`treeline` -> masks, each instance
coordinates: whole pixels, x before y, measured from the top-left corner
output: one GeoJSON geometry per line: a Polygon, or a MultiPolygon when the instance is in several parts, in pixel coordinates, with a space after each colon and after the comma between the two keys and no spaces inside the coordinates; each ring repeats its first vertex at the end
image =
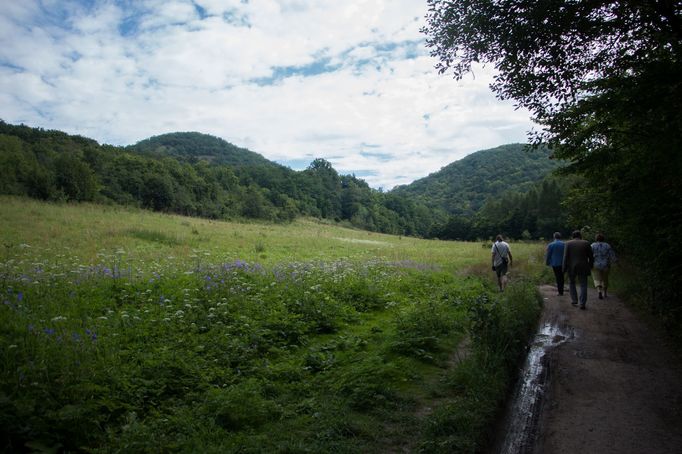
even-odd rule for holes
{"type": "Polygon", "coordinates": [[[249,218],[279,222],[291,221],[298,216],[309,216],[345,222],[357,228],[387,233],[431,237],[433,226],[445,219],[445,214],[405,198],[371,189],[366,182],[351,175],[339,175],[327,161],[317,158],[306,170],[298,172],[263,159],[259,164],[246,149],[247,162],[233,165],[223,164],[225,155],[212,154],[213,160],[197,159],[197,153],[190,159],[165,155],[156,148],[139,152],[134,149],[99,144],[93,140],[60,132],[13,125],[0,121],[0,193],[27,196],[45,200],[108,203],[131,205],[158,211],[217,219],[249,218]]]}
{"type": "Polygon", "coordinates": [[[523,239],[549,239],[556,230],[566,234],[570,231],[569,212],[564,206],[565,195],[576,186],[578,179],[558,176],[551,174],[526,192],[508,191],[497,197],[489,197],[481,209],[472,216],[460,215],[451,215],[445,223],[434,227],[434,235],[441,239],[462,240],[473,240],[492,237],[501,232],[508,238],[523,239]]]}
{"type": "MultiPolygon", "coordinates": [[[[44,200],[107,203],[135,206],[152,210],[213,219],[256,219],[277,222],[290,222],[301,215],[344,222],[353,227],[377,232],[433,238],[467,240],[489,238],[501,232],[512,238],[549,238],[554,230],[568,231],[566,217],[561,209],[561,202],[570,184],[564,179],[549,177],[540,182],[532,183],[537,178],[539,157],[521,151],[521,144],[475,153],[492,158],[489,167],[494,168],[500,154],[509,153],[509,167],[526,177],[517,177],[518,184],[509,184],[506,192],[501,192],[497,172],[488,173],[494,181],[486,180],[481,170],[485,165],[480,155],[444,168],[447,176],[457,170],[458,182],[475,201],[465,212],[458,207],[453,214],[435,202],[430,185],[423,184],[435,175],[419,181],[423,188],[414,192],[410,185],[387,193],[370,188],[366,182],[351,175],[339,175],[328,161],[315,159],[307,169],[298,172],[272,162],[253,152],[236,147],[218,138],[198,133],[174,133],[149,139],[125,148],[99,144],[94,140],[61,132],[8,124],[0,120],[0,193],[27,196],[44,200]],[[461,181],[466,173],[463,169],[471,169],[470,179],[476,184],[461,181]]],[[[541,163],[546,173],[557,165],[541,163]]],[[[457,201],[464,196],[457,192],[457,201]]]]}

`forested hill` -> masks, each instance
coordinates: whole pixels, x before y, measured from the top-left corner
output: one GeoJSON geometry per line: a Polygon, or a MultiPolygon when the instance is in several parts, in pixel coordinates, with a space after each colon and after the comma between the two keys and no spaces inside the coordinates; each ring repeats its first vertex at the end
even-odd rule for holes
{"type": "Polygon", "coordinates": [[[191,162],[195,162],[199,160],[204,160],[214,164],[221,164],[241,166],[246,165],[270,165],[275,166],[279,165],[268,160],[259,154],[245,148],[241,148],[215,136],[194,132],[176,132],[152,137],[141,141],[134,145],[128,146],[126,150],[157,157],[168,156],[191,162]]]}
{"type": "Polygon", "coordinates": [[[472,239],[489,237],[501,231],[515,237],[546,235],[546,228],[557,228],[560,222],[555,213],[544,213],[541,201],[551,199],[556,207],[562,190],[553,182],[541,181],[556,164],[547,158],[547,152],[527,154],[519,144],[476,153],[414,184],[387,193],[372,189],[366,182],[351,175],[339,175],[329,162],[316,158],[306,170],[296,171],[272,162],[257,154],[215,137],[193,132],[174,133],[150,138],[128,147],[101,145],[94,140],[61,132],[8,124],[0,120],[0,194],[19,195],[47,200],[122,204],[185,215],[219,219],[247,218],[285,222],[302,215],[328,219],[362,229],[387,233],[427,237],[472,239]],[[467,213],[464,219],[456,213],[467,213]]]}
{"type": "Polygon", "coordinates": [[[94,140],[57,131],[10,124],[0,120],[0,194],[19,195],[46,200],[102,203],[128,205],[154,210],[215,219],[233,219],[246,218],[280,222],[290,221],[299,216],[308,216],[332,220],[363,229],[388,233],[430,237],[435,226],[443,223],[446,218],[444,213],[429,209],[410,200],[370,188],[366,182],[351,175],[339,175],[329,162],[316,158],[304,171],[296,171],[272,162],[253,152],[232,145],[220,139],[197,133],[175,133],[151,138],[131,147],[118,147],[99,144],[94,140]]]}
{"type": "Polygon", "coordinates": [[[558,162],[549,158],[550,152],[546,149],[528,150],[526,146],[521,144],[511,144],[476,152],[450,164],[438,171],[408,185],[396,187],[392,192],[398,195],[412,198],[428,207],[441,209],[452,215],[471,215],[477,212],[485,203],[487,199],[497,197],[507,192],[526,192],[532,188],[548,174],[559,166],[558,162]]]}

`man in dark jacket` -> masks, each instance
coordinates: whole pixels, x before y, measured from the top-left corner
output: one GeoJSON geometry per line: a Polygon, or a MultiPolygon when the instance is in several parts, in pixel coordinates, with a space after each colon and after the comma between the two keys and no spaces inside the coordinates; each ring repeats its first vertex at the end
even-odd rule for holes
{"type": "Polygon", "coordinates": [[[579,303],[581,310],[586,308],[588,281],[588,277],[593,266],[594,261],[593,252],[589,242],[582,239],[581,231],[577,230],[572,233],[573,239],[565,243],[563,262],[563,270],[568,273],[569,281],[569,288],[572,304],[576,307],[579,303]],[[576,284],[577,279],[580,281],[580,294],[578,299],[576,284]]]}

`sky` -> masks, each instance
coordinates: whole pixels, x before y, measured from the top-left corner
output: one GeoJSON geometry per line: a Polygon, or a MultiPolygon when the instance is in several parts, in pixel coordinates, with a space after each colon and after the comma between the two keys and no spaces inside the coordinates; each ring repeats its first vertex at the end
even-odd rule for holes
{"type": "Polygon", "coordinates": [[[194,131],[214,135],[299,171],[318,158],[327,159],[340,174],[354,174],[376,188],[388,189],[417,180],[473,152],[509,143],[524,142],[532,125],[528,112],[496,99],[489,87],[494,69],[480,66],[460,81],[437,73],[421,32],[427,8],[425,0],[0,0],[0,119],[10,123],[63,131],[114,145],[129,145],[152,136],[179,131],[194,131]]]}

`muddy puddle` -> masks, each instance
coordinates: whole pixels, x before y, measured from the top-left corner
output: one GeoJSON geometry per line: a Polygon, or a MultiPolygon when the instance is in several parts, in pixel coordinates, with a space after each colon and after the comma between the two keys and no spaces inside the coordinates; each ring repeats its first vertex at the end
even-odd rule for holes
{"type": "Polygon", "coordinates": [[[496,451],[502,454],[532,453],[542,401],[545,394],[549,376],[549,351],[576,336],[572,328],[560,327],[552,323],[545,323],[539,329],[530,348],[521,372],[518,383],[505,419],[501,440],[496,451]]]}

